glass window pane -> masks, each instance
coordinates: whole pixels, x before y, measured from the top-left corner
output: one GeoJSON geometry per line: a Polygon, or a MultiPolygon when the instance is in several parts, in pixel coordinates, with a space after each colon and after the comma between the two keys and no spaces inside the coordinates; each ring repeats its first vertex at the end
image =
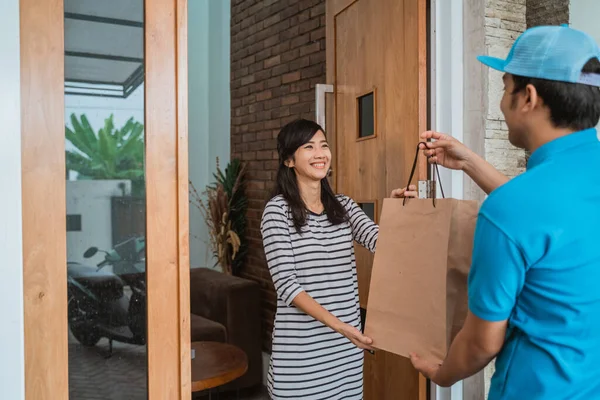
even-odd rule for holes
{"type": "Polygon", "coordinates": [[[369,203],[358,203],[358,204],[369,218],[375,221],[375,203],[371,202],[369,203]]]}
{"type": "Polygon", "coordinates": [[[372,92],[358,98],[359,131],[359,138],[369,137],[375,135],[374,93],[372,92]]]}
{"type": "Polygon", "coordinates": [[[146,294],[145,234],[146,226],[146,211],[144,161],[144,0],[97,1],[65,0],[65,115],[67,250],[69,353],[69,391],[71,400],[108,399],[147,399],[146,294]]]}

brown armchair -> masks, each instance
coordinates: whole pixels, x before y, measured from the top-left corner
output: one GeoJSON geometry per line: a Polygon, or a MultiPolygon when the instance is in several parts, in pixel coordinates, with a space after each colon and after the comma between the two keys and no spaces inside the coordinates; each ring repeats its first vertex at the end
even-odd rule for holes
{"type": "Polygon", "coordinates": [[[237,346],[247,354],[248,360],[248,370],[245,375],[223,387],[223,389],[237,389],[251,387],[262,383],[262,355],[260,305],[260,289],[257,283],[249,280],[229,275],[206,268],[192,268],[190,277],[191,341],[216,341],[225,342],[237,346]]]}

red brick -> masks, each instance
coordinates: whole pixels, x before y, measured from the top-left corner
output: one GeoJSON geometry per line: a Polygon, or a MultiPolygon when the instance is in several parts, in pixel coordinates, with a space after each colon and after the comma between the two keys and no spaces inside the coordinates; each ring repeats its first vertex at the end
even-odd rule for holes
{"type": "Polygon", "coordinates": [[[280,37],[282,41],[288,40],[297,36],[299,31],[299,26],[298,25],[294,25],[284,32],[280,33],[280,37]]]}
{"type": "MultiPolygon", "coordinates": [[[[293,93],[305,91],[309,90],[311,88],[310,81],[306,80],[302,81],[293,83],[290,87],[290,92],[293,93]]],[[[297,72],[300,74],[300,71],[297,72]]]]}
{"type": "Polygon", "coordinates": [[[314,77],[323,74],[325,69],[323,64],[317,64],[302,70],[302,79],[304,79],[314,77]]]}
{"type": "Polygon", "coordinates": [[[300,70],[283,75],[280,81],[284,84],[300,80],[301,76],[300,70]]]}
{"type": "Polygon", "coordinates": [[[263,70],[261,71],[256,73],[255,76],[256,80],[265,80],[271,77],[272,73],[271,70],[263,70]]]}
{"type": "Polygon", "coordinates": [[[261,61],[266,59],[270,57],[271,55],[272,50],[269,48],[267,49],[265,49],[257,53],[256,54],[256,59],[257,61],[261,61]]]}
{"type": "Polygon", "coordinates": [[[320,2],[320,3],[311,8],[310,11],[311,18],[313,18],[317,16],[325,15],[325,2],[320,2]]]}
{"type": "Polygon", "coordinates": [[[298,104],[295,104],[290,107],[290,111],[292,115],[310,112],[310,104],[308,103],[302,103],[298,104]]]}
{"type": "Polygon", "coordinates": [[[282,83],[282,78],[281,76],[277,76],[268,80],[267,79],[266,86],[268,88],[273,88],[281,85],[282,83]]]}
{"type": "Polygon", "coordinates": [[[296,49],[293,49],[282,54],[282,63],[286,63],[294,60],[298,58],[300,53],[300,51],[297,47],[296,49]]]}
{"type": "MultiPolygon", "coordinates": [[[[252,142],[248,143],[248,149],[249,151],[253,151],[264,150],[265,148],[265,146],[264,141],[255,141],[257,142],[252,142]]],[[[259,132],[259,134],[261,133],[263,132],[259,132]]]]}
{"type": "Polygon", "coordinates": [[[264,68],[270,68],[276,65],[280,64],[281,60],[281,56],[280,55],[276,55],[276,56],[270,58],[264,61],[264,68]]]}
{"type": "Polygon", "coordinates": [[[242,103],[244,106],[255,102],[256,100],[256,96],[254,95],[250,95],[243,98],[242,99],[242,103]]]}
{"type": "Polygon", "coordinates": [[[272,138],[270,132],[259,132],[261,133],[257,133],[257,140],[264,140],[272,138]]]}
{"type": "MultiPolygon", "coordinates": [[[[258,151],[256,155],[258,160],[271,160],[272,158],[272,152],[270,151],[258,151]]],[[[263,190],[264,188],[264,183],[262,188],[263,190]]]]}
{"type": "MultiPolygon", "coordinates": [[[[257,190],[255,189],[264,190],[265,188],[265,183],[262,181],[252,181],[248,183],[247,188],[249,190],[257,190]]],[[[259,152],[258,151],[257,156],[260,160],[260,154],[264,152],[259,152]]]]}
{"type": "MultiPolygon", "coordinates": [[[[289,63],[289,67],[292,71],[304,69],[304,68],[309,67],[310,63],[310,59],[308,55],[304,57],[300,58],[293,61],[289,63]]],[[[303,74],[300,75],[303,76],[303,74]]]]}
{"type": "Polygon", "coordinates": [[[314,42],[309,44],[308,44],[300,48],[300,56],[303,56],[317,52],[320,50],[320,46],[319,42],[314,42]]]}
{"type": "Polygon", "coordinates": [[[327,37],[326,36],[326,28],[324,27],[322,27],[315,30],[310,33],[310,41],[313,41],[327,37]]]}
{"type": "Polygon", "coordinates": [[[271,98],[272,96],[271,90],[265,90],[265,91],[258,93],[256,97],[257,101],[263,101],[271,98]]]}
{"type": "Polygon", "coordinates": [[[244,77],[241,79],[241,85],[244,86],[248,85],[254,82],[255,80],[255,76],[253,75],[249,75],[244,77]]]}
{"type": "Polygon", "coordinates": [[[244,134],[242,139],[244,143],[245,142],[254,141],[256,140],[256,134],[254,133],[247,133],[249,134],[244,134]]]}
{"type": "MultiPolygon", "coordinates": [[[[255,55],[253,54],[241,60],[241,65],[242,67],[246,67],[255,62],[255,55]]],[[[232,68],[233,70],[233,65],[232,68]]]]}
{"type": "Polygon", "coordinates": [[[286,42],[281,42],[271,48],[272,50],[272,54],[281,54],[289,50],[290,48],[290,41],[284,41],[286,42]]]}
{"type": "Polygon", "coordinates": [[[287,85],[283,86],[280,86],[272,89],[273,97],[281,97],[290,94],[290,87],[287,85]]]}
{"type": "Polygon", "coordinates": [[[279,14],[275,14],[270,17],[266,18],[263,22],[263,27],[266,28],[277,23],[281,20],[281,15],[279,14]]]}
{"type": "Polygon", "coordinates": [[[283,64],[279,65],[275,66],[277,67],[272,68],[271,72],[273,76],[276,76],[281,75],[288,72],[290,70],[290,66],[287,64],[283,64]]]}
{"type": "Polygon", "coordinates": [[[299,33],[302,34],[312,31],[318,28],[319,28],[320,24],[319,18],[314,18],[300,24],[299,27],[299,33]]]}
{"type": "Polygon", "coordinates": [[[310,63],[311,65],[325,63],[326,61],[326,54],[324,51],[320,51],[320,52],[313,54],[310,55],[310,63]]]}
{"type": "Polygon", "coordinates": [[[290,95],[285,97],[284,97],[282,101],[282,105],[288,105],[297,103],[301,100],[300,99],[298,95],[290,95]]]}
{"type": "Polygon", "coordinates": [[[263,44],[264,48],[268,48],[273,46],[279,43],[280,41],[279,34],[278,34],[271,36],[263,40],[263,44]]]}
{"type": "Polygon", "coordinates": [[[242,153],[242,160],[245,161],[256,160],[257,158],[257,153],[252,151],[246,151],[242,153]]]}
{"type": "Polygon", "coordinates": [[[304,45],[309,43],[310,39],[310,34],[306,33],[306,34],[299,36],[295,37],[291,42],[291,47],[294,48],[304,45]]]}

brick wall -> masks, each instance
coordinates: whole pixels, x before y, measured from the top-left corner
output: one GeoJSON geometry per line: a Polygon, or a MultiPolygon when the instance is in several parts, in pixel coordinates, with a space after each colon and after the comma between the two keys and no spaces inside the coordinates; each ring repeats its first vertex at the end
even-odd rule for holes
{"type": "Polygon", "coordinates": [[[248,261],[241,275],[260,283],[262,290],[262,304],[263,348],[269,352],[271,344],[271,334],[276,303],[276,297],[264,256],[260,231],[260,220],[265,203],[269,198],[277,167],[276,137],[281,127],[289,121],[299,117],[314,118],[314,85],[325,81],[325,0],[232,0],[231,21],[231,135],[232,157],[238,157],[247,163],[249,175],[248,195],[249,199],[248,220],[248,231],[250,246],[248,261]]]}
{"type": "Polygon", "coordinates": [[[532,27],[542,25],[559,25],[565,23],[569,23],[569,0],[527,0],[527,26],[532,27]]]}

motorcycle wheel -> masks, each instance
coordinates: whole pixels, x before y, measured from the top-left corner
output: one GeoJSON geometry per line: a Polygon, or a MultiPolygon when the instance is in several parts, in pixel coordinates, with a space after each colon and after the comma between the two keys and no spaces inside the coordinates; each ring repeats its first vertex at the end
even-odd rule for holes
{"type": "Polygon", "coordinates": [[[129,321],[128,325],[135,338],[145,344],[146,332],[146,299],[144,295],[135,292],[131,295],[128,311],[129,321]]]}
{"type": "Polygon", "coordinates": [[[92,347],[96,345],[101,338],[101,336],[89,321],[90,311],[86,309],[85,305],[81,302],[73,297],[71,297],[68,302],[68,317],[70,330],[74,338],[81,344],[86,347],[92,347]]]}

